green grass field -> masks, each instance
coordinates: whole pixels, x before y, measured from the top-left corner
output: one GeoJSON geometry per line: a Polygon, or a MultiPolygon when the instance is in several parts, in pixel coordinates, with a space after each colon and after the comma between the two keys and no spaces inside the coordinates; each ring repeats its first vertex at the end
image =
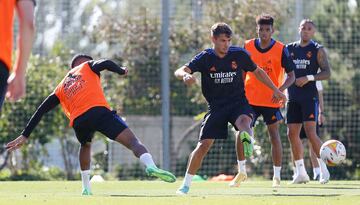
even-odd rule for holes
{"type": "Polygon", "coordinates": [[[277,189],[271,188],[271,181],[248,181],[238,188],[229,188],[226,182],[193,182],[190,192],[187,196],[178,196],[174,194],[181,181],[179,179],[177,183],[170,184],[158,181],[114,181],[99,183],[94,183],[92,187],[94,195],[85,197],[80,195],[81,187],[81,181],[70,182],[66,181],[56,182],[52,181],[44,182],[0,182],[0,205],[26,204],[27,205],[71,205],[98,205],[102,204],[106,205],[115,204],[120,205],[169,204],[187,204],[195,205],[199,204],[212,205],[238,204],[255,205],[275,205],[279,204],[302,205],[350,205],[355,204],[360,205],[360,181],[332,181],[328,184],[324,185],[314,182],[304,185],[287,185],[288,181],[282,181],[282,187],[277,189]]]}

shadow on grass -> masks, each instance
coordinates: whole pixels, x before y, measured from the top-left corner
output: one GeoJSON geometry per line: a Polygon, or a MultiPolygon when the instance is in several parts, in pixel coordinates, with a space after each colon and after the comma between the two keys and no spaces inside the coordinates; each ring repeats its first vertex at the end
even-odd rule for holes
{"type": "Polygon", "coordinates": [[[108,195],[106,196],[115,197],[131,197],[138,198],[145,197],[143,198],[147,197],[146,198],[150,197],[159,198],[157,197],[161,198],[160,197],[164,198],[169,197],[174,197],[178,195],[147,195],[143,194],[145,195],[137,194],[114,194],[112,195],[108,195]]]}
{"type": "Polygon", "coordinates": [[[332,197],[341,196],[341,194],[286,194],[274,193],[270,193],[268,194],[214,194],[196,195],[190,194],[185,196],[173,195],[155,195],[127,194],[119,194],[109,195],[107,196],[114,197],[118,197],[133,198],[131,197],[138,198],[149,198],[147,197],[154,198],[161,198],[180,197],[200,197],[219,196],[235,196],[233,195],[239,196],[243,196],[262,197],[275,196],[286,197],[290,197],[288,196],[295,197],[302,197],[306,196],[313,197],[332,197]]]}
{"type": "Polygon", "coordinates": [[[295,197],[302,197],[306,196],[317,197],[333,197],[342,196],[342,194],[278,194],[275,193],[271,195],[274,196],[279,196],[290,197],[288,196],[295,197]]]}
{"type": "Polygon", "coordinates": [[[307,189],[311,188],[316,189],[330,189],[343,190],[341,189],[348,190],[354,190],[359,189],[360,191],[360,188],[354,187],[340,187],[330,186],[332,187],[326,186],[322,186],[324,187],[318,186],[308,186],[304,187],[292,186],[288,186],[285,188],[290,188],[303,189],[301,188],[307,189]]]}

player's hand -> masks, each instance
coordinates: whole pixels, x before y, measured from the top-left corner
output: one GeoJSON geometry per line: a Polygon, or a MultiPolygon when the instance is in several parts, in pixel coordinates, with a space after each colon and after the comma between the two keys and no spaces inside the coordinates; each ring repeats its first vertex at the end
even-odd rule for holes
{"type": "Polygon", "coordinates": [[[304,77],[296,78],[295,83],[296,86],[301,87],[302,87],[309,82],[308,78],[306,76],[302,76],[304,77]]]}
{"type": "Polygon", "coordinates": [[[319,126],[323,126],[324,122],[325,124],[326,119],[323,113],[319,113],[318,118],[318,120],[319,126]]]}
{"type": "Polygon", "coordinates": [[[19,148],[24,144],[27,142],[27,138],[25,136],[21,135],[14,140],[6,144],[6,150],[10,152],[15,150],[19,148]]]}
{"type": "Polygon", "coordinates": [[[122,67],[123,71],[124,69],[124,74],[123,74],[125,78],[128,74],[128,68],[126,67],[122,67]]]}
{"type": "Polygon", "coordinates": [[[25,76],[22,76],[18,74],[12,73],[8,79],[8,86],[6,96],[10,101],[16,101],[20,99],[21,97],[25,96],[26,88],[26,83],[25,76]]]}
{"type": "Polygon", "coordinates": [[[287,99],[286,95],[278,89],[275,91],[274,91],[272,99],[273,104],[274,103],[280,103],[282,106],[286,103],[287,99]]]}
{"type": "Polygon", "coordinates": [[[194,84],[196,82],[196,78],[192,75],[188,73],[184,75],[183,78],[184,83],[189,86],[190,85],[194,84]]]}

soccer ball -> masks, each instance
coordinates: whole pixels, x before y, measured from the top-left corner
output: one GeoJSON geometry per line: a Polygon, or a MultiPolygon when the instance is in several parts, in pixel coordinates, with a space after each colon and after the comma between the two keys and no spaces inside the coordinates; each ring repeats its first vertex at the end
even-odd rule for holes
{"type": "Polygon", "coordinates": [[[346,159],[346,151],[345,147],[340,141],[334,140],[329,140],[324,143],[323,144],[320,149],[320,157],[326,164],[330,166],[334,166],[339,164],[346,159]]]}

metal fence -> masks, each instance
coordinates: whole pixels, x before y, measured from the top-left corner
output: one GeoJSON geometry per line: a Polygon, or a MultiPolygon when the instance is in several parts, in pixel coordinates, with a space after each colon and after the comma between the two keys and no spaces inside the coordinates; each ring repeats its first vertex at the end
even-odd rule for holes
{"type": "MultiPolygon", "coordinates": [[[[127,64],[132,70],[133,77],[128,78],[124,85],[112,85],[113,78],[106,82],[105,89],[113,106],[126,118],[129,125],[154,154],[156,161],[163,166],[169,166],[180,177],[185,171],[188,156],[196,144],[199,127],[199,121],[196,116],[206,111],[206,104],[201,95],[200,87],[187,88],[170,75],[170,153],[163,155],[163,132],[161,120],[161,107],[162,103],[161,82],[160,40],[161,26],[161,2],[153,0],[90,1],[82,0],[78,2],[65,0],[59,1],[39,1],[37,7],[37,35],[34,53],[47,57],[57,43],[61,43],[65,48],[74,52],[87,52],[99,57],[109,57],[127,64]],[[167,156],[170,164],[162,164],[167,156]],[[122,91],[116,90],[120,86],[122,91]]],[[[217,21],[229,21],[235,32],[234,44],[241,45],[247,39],[255,37],[255,16],[264,11],[273,14],[277,20],[275,38],[286,43],[298,40],[297,26],[302,18],[312,18],[317,26],[316,39],[327,48],[333,73],[329,81],[324,82],[325,106],[327,121],[325,127],[321,129],[321,138],[324,140],[332,138],[341,140],[347,148],[348,161],[340,167],[330,168],[334,178],[360,178],[359,170],[360,124],[359,102],[360,76],[359,68],[360,16],[359,1],[351,0],[340,0],[302,1],[298,0],[264,1],[230,0],[221,2],[210,0],[171,0],[170,5],[170,74],[202,49],[211,45],[208,37],[210,25],[217,21]]],[[[136,172],[142,170],[135,158],[124,148],[108,140],[96,156],[103,155],[99,160],[107,160],[107,164],[96,161],[106,171],[116,172],[120,178],[144,176],[136,172]]],[[[217,140],[204,162],[199,174],[213,176],[221,173],[232,174],[236,171],[236,162],[234,137],[231,133],[227,140],[217,140]]],[[[272,173],[270,145],[264,124],[260,122],[255,129],[258,145],[255,154],[249,161],[249,174],[270,177],[272,173]]],[[[284,154],[282,176],[287,179],[292,176],[289,144],[286,134],[286,125],[281,125],[284,154]]],[[[26,121],[30,116],[19,114],[20,122],[26,121]]],[[[53,160],[47,158],[46,165],[51,166],[53,160]]],[[[306,166],[310,170],[310,162],[306,158],[306,166]]]]}

